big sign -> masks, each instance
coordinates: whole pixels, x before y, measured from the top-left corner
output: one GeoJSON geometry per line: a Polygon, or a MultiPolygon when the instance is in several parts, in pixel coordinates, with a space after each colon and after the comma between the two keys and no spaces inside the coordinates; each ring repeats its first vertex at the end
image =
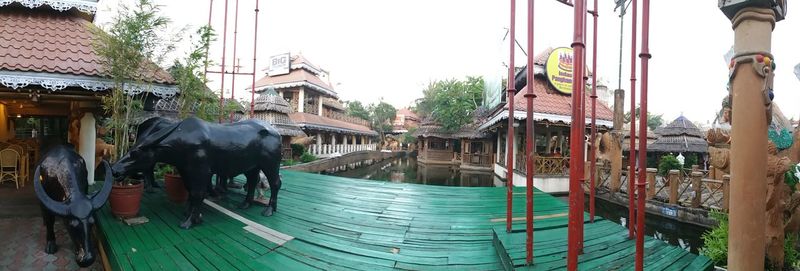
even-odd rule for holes
{"type": "Polygon", "coordinates": [[[275,76],[279,75],[288,74],[290,70],[290,66],[291,60],[290,53],[283,53],[285,54],[276,55],[271,57],[269,65],[268,74],[271,76],[275,76]]]}
{"type": "Polygon", "coordinates": [[[564,94],[571,94],[573,81],[573,50],[570,48],[565,48],[563,47],[554,49],[549,56],[546,65],[546,75],[550,84],[558,91],[564,94]]]}

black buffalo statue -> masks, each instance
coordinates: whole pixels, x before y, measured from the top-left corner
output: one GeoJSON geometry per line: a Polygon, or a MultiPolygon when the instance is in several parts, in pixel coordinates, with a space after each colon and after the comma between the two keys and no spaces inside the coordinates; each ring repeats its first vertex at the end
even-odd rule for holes
{"type": "Polygon", "coordinates": [[[94,212],[103,206],[110,194],[113,180],[108,162],[102,161],[106,172],[104,185],[100,191],[92,195],[87,195],[88,191],[87,171],[84,159],[70,147],[59,145],[51,148],[44,156],[34,172],[34,188],[37,196],[41,203],[44,223],[47,229],[45,252],[52,255],[58,250],[53,229],[55,216],[61,216],[64,220],[64,224],[75,246],[76,260],[78,265],[82,267],[90,266],[95,260],[96,251],[95,242],[91,234],[95,221],[94,212]]]}
{"type": "MultiPolygon", "coordinates": [[[[143,122],[138,126],[136,138],[136,142],[134,145],[144,139],[149,135],[175,124],[176,122],[166,118],[160,117],[153,117],[143,122]]],[[[151,192],[153,188],[160,187],[155,180],[154,173],[155,163],[147,167],[141,172],[145,187],[146,191],[151,192]]]]}
{"type": "MultiPolygon", "coordinates": [[[[137,143],[145,138],[149,135],[175,124],[177,121],[161,117],[152,117],[139,124],[137,130],[136,141],[137,143]]],[[[154,173],[155,163],[152,164],[141,172],[145,187],[146,192],[152,192],[153,188],[158,188],[159,186],[155,179],[154,173]]],[[[216,189],[208,190],[213,196],[219,193],[224,193],[227,187],[226,183],[230,180],[232,176],[222,177],[218,173],[217,180],[216,189]]]]}
{"type": "Polygon", "coordinates": [[[256,186],[259,181],[259,171],[267,177],[270,186],[271,197],[262,215],[271,216],[277,209],[277,195],[281,185],[279,174],[281,155],[281,138],[275,129],[267,123],[259,120],[247,120],[230,124],[216,124],[206,122],[192,116],[182,121],[157,131],[137,140],[136,144],[111,168],[115,176],[119,177],[146,170],[157,162],[173,165],[184,180],[184,184],[189,194],[189,203],[186,220],[179,225],[185,229],[202,222],[199,209],[211,185],[211,178],[214,173],[223,176],[235,176],[244,173],[247,178],[245,199],[239,208],[248,208],[252,203],[256,186]]]}

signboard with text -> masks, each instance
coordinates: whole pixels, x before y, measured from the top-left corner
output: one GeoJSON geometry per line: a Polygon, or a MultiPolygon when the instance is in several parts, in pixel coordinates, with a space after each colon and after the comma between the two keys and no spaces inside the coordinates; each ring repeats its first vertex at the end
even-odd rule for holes
{"type": "Polygon", "coordinates": [[[552,51],[549,56],[546,63],[546,75],[550,84],[558,91],[564,94],[571,94],[573,81],[573,50],[570,48],[561,47],[563,48],[557,48],[552,51]]]}
{"type": "Polygon", "coordinates": [[[270,57],[268,73],[269,76],[274,76],[286,74],[290,73],[290,66],[291,60],[290,53],[285,53],[270,57]]]}

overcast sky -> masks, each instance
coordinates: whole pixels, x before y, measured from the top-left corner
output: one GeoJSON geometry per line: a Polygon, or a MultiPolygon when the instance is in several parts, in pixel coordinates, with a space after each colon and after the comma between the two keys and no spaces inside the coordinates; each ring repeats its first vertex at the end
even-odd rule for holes
{"type": "MultiPolygon", "coordinates": [[[[508,62],[508,44],[503,39],[509,23],[509,1],[493,0],[418,0],[396,1],[340,0],[270,0],[260,2],[258,29],[258,77],[263,76],[269,56],[286,52],[301,53],[314,64],[330,72],[331,79],[342,100],[359,100],[366,103],[375,102],[382,98],[397,107],[405,107],[421,96],[423,88],[432,80],[464,77],[470,75],[505,75],[504,64],[508,62]]],[[[650,112],[663,113],[668,122],[682,114],[694,121],[712,120],[726,92],[728,69],[723,56],[732,45],[733,33],[730,23],[717,7],[717,1],[673,0],[669,1],[652,1],[651,12],[650,50],[653,57],[650,62],[650,112]]],[[[775,99],[787,117],[800,118],[800,107],[787,101],[800,101],[800,82],[791,70],[800,60],[797,31],[800,27],[800,14],[793,16],[791,9],[787,19],[778,23],[773,35],[772,52],[776,58],[775,99]]],[[[534,51],[538,53],[548,47],[569,47],[572,40],[572,8],[552,0],[536,1],[534,51]]],[[[618,87],[619,44],[620,22],[612,0],[600,0],[599,14],[598,75],[612,90],[618,87]]],[[[192,31],[207,22],[209,0],[162,0],[164,14],[172,19],[176,28],[188,26],[192,31]]],[[[237,54],[244,72],[252,72],[254,0],[240,0],[237,54]]],[[[224,0],[215,0],[213,11],[213,26],[219,35],[210,55],[217,63],[221,63],[224,0]]],[[[625,20],[622,77],[622,88],[628,90],[630,86],[630,11],[625,20]]],[[[527,1],[519,0],[517,8],[517,39],[524,48],[526,44],[527,1]]],[[[227,57],[228,66],[233,58],[233,39],[235,0],[229,0],[227,57]]],[[[97,24],[107,23],[117,6],[116,1],[102,0],[96,20],[97,24]]],[[[243,89],[251,83],[250,76],[241,76],[236,82],[236,97],[250,97],[243,89]]],[[[212,76],[211,89],[220,90],[219,76],[212,76]]],[[[525,56],[517,50],[517,66],[524,66],[525,56]]],[[[226,79],[226,89],[230,89],[230,79],[226,79]]],[[[172,57],[182,56],[179,49],[172,57]]]]}

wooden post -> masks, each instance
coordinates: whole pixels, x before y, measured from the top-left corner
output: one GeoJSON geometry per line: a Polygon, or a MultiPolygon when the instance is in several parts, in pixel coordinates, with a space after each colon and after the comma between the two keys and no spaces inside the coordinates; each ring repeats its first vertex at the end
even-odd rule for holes
{"type": "Polygon", "coordinates": [[[655,197],[656,191],[656,177],[657,169],[655,168],[647,168],[646,170],[648,187],[646,195],[646,199],[649,200],[655,197]]]}
{"type": "Polygon", "coordinates": [[[730,203],[730,175],[727,175],[727,174],[722,176],[722,180],[723,184],[722,183],[723,189],[723,203],[722,209],[727,212],[729,209],[730,203]]]}
{"type": "Polygon", "coordinates": [[[702,191],[702,178],[703,174],[699,171],[695,171],[691,173],[692,186],[694,193],[694,197],[692,198],[691,207],[696,208],[700,207],[701,203],[702,191]]]}
{"type": "Polygon", "coordinates": [[[668,173],[669,187],[670,189],[669,204],[677,204],[678,200],[678,192],[680,183],[679,180],[680,171],[678,170],[670,170],[668,173]]]}
{"type": "Polygon", "coordinates": [[[708,177],[709,179],[718,180],[715,168],[713,167],[715,166],[709,166],[708,169],[709,177],[708,177]]]}

